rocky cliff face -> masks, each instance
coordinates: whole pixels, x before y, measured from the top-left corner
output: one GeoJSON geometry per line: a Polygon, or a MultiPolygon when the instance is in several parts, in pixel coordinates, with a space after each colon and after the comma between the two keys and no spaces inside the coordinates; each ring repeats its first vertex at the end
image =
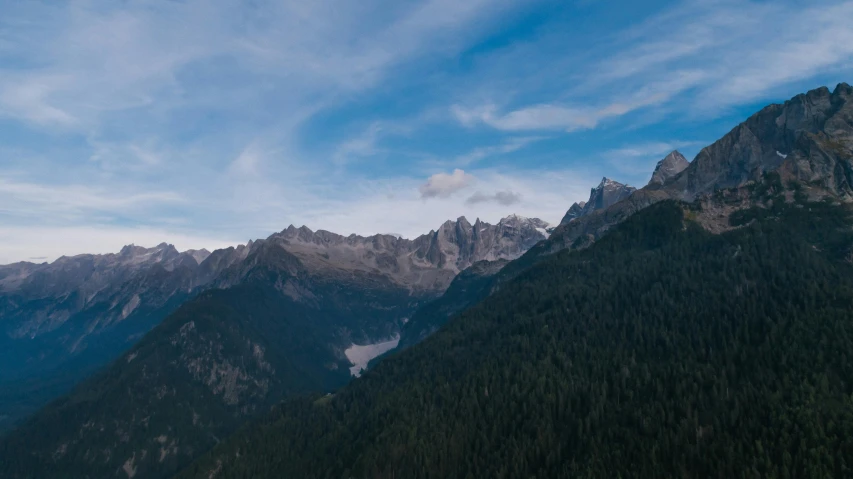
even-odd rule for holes
{"type": "Polygon", "coordinates": [[[573,204],[561,221],[561,225],[568,223],[574,219],[588,215],[595,211],[601,210],[607,208],[620,201],[628,197],[636,191],[636,188],[617,182],[608,178],[604,177],[598,186],[591,189],[590,196],[588,201],[573,204]]]}
{"type": "MultiPolygon", "coordinates": [[[[0,362],[11,361],[15,366],[3,368],[0,379],[7,379],[16,375],[29,375],[61,366],[69,357],[81,354],[93,354],[97,350],[111,358],[159,321],[177,305],[212,280],[226,267],[241,258],[241,247],[211,254],[205,250],[178,252],[173,246],[163,243],[151,249],[130,245],[115,254],[62,257],[49,264],[19,263],[0,267],[0,327],[3,333],[0,342],[8,353],[0,353],[0,362]],[[29,353],[22,352],[24,342],[31,347],[29,353]],[[101,334],[112,334],[109,340],[101,334]]],[[[86,361],[100,362],[98,358],[92,357],[86,361]]]]}
{"type": "Polygon", "coordinates": [[[387,280],[415,291],[438,294],[446,288],[457,274],[479,260],[516,259],[538,242],[547,238],[550,225],[541,220],[514,215],[504,218],[494,225],[477,220],[472,224],[464,217],[445,222],[436,230],[411,240],[390,235],[378,235],[363,237],[355,235],[343,236],[323,230],[313,231],[306,227],[298,228],[291,226],[263,241],[277,244],[297,257],[307,268],[337,276],[353,272],[380,276],[387,280]]]}
{"type": "MultiPolygon", "coordinates": [[[[713,144],[704,148],[686,168],[661,182],[653,181],[642,189],[608,207],[561,225],[546,242],[534,249],[531,254],[544,254],[565,248],[583,246],[601,236],[607,229],[643,208],[665,199],[693,201],[725,189],[744,187],[761,180],[766,173],[777,172],[783,182],[794,180],[848,202],[853,198],[853,97],[853,87],[842,82],[832,91],[824,87],[799,95],[784,103],[769,105],[750,117],[713,144]]],[[[730,212],[737,209],[729,204],[726,209],[730,212]]]]}
{"type": "Polygon", "coordinates": [[[718,189],[735,187],[760,179],[764,172],[778,171],[786,178],[817,184],[836,195],[848,198],[853,192],[851,185],[851,164],[853,160],[853,88],[842,82],[832,92],[824,87],[797,96],[782,104],[770,105],[752,116],[718,141],[700,151],[690,167],[676,177],[666,190],[687,200],[718,189]]]}
{"type": "Polygon", "coordinates": [[[569,222],[583,215],[584,207],[586,204],[585,200],[580,202],[574,203],[572,205],[562,219],[560,223],[561,225],[569,222]]]}
{"type": "Polygon", "coordinates": [[[662,185],[670,179],[687,168],[690,164],[686,158],[676,150],[668,154],[665,158],[658,162],[648,185],[662,185]]]}

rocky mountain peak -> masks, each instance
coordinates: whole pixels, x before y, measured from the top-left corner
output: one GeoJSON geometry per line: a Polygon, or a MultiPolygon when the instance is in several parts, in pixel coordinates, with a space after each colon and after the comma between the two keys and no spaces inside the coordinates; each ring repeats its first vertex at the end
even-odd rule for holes
{"type": "Polygon", "coordinates": [[[561,225],[565,224],[577,218],[588,215],[594,211],[607,208],[616,203],[630,196],[636,191],[636,188],[619,182],[606,177],[603,177],[600,183],[595,187],[590,190],[590,195],[589,200],[585,202],[575,203],[571,206],[561,221],[561,225]]]}
{"type": "Polygon", "coordinates": [[[211,252],[203,248],[198,250],[188,250],[184,252],[195,260],[197,264],[201,264],[205,259],[210,256],[211,252]]]}
{"type": "Polygon", "coordinates": [[[714,143],[702,149],[690,166],[667,183],[667,189],[680,199],[691,200],[700,195],[722,189],[741,186],[750,181],[759,181],[765,172],[776,171],[784,178],[822,185],[835,195],[853,196],[853,103],[853,90],[847,83],[841,83],[832,91],[823,87],[796,96],[781,104],[772,104],[760,110],[714,143]]]}
{"type": "Polygon", "coordinates": [[[588,212],[599,209],[606,208],[615,203],[631,195],[637,189],[605,177],[604,177],[598,186],[591,190],[590,197],[584,206],[584,210],[588,212]]]}
{"type": "MultiPolygon", "coordinates": [[[[691,202],[723,189],[740,188],[764,180],[767,173],[775,172],[785,185],[792,181],[806,185],[818,195],[832,195],[846,202],[853,198],[853,89],[849,84],[841,83],[832,90],[822,87],[795,96],[784,103],[768,105],[742,122],[721,138],[703,149],[686,168],[665,180],[663,184],[651,184],[604,210],[565,222],[541,250],[552,252],[578,244],[577,239],[586,239],[580,244],[587,245],[610,228],[640,210],[660,201],[671,199],[691,202]]],[[[725,208],[730,212],[737,210],[739,205],[730,203],[725,208]]]]}
{"type": "Polygon", "coordinates": [[[659,161],[656,166],[648,185],[663,185],[668,180],[687,168],[690,163],[679,151],[675,150],[668,154],[665,158],[659,161]]]}
{"type": "Polygon", "coordinates": [[[560,225],[565,224],[583,215],[584,207],[586,204],[585,200],[581,202],[572,203],[572,205],[562,219],[560,225]]]}

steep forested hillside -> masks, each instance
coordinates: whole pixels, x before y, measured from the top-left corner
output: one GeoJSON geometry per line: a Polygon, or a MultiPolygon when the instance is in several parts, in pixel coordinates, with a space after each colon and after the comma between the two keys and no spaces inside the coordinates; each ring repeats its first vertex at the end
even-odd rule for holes
{"type": "Polygon", "coordinates": [[[419,308],[402,330],[398,351],[408,348],[424,339],[444,325],[452,315],[483,299],[490,293],[496,276],[509,261],[503,260],[483,261],[476,263],[459,274],[453,281],[443,295],[419,308]]]}
{"type": "Polygon", "coordinates": [[[484,301],[462,313],[422,343],[389,358],[333,396],[286,402],[263,422],[238,434],[186,471],[182,477],[227,478],[268,477],[440,478],[459,477],[850,477],[853,473],[853,278],[850,208],[827,201],[808,202],[802,193],[788,191],[768,199],[761,206],[734,213],[730,222],[741,227],[717,236],[698,226],[699,206],[666,201],[635,214],[586,250],[556,253],[518,275],[484,301]]]}

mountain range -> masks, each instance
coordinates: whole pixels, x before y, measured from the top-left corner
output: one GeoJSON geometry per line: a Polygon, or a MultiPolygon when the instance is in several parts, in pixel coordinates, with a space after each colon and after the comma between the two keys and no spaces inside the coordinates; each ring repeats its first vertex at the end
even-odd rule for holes
{"type": "MultiPolygon", "coordinates": [[[[210,413],[216,418],[202,424],[204,413],[192,425],[210,431],[181,450],[190,458],[216,435],[224,435],[242,419],[289,393],[338,387],[350,379],[344,350],[354,343],[367,344],[394,336],[420,304],[441,294],[459,271],[478,261],[514,259],[548,235],[548,223],[512,215],[493,225],[476,220],[472,225],[463,216],[413,240],[388,235],[346,236],[291,226],[262,240],[209,253],[202,251],[177,252],[172,246],[163,244],[151,249],[128,245],[119,254],[75,256],[40,265],[21,263],[2,267],[3,336],[4,394],[0,399],[9,426],[123,353],[126,365],[145,364],[150,347],[155,358],[162,358],[158,339],[174,320],[150,331],[171,314],[181,318],[193,311],[217,310],[215,327],[228,329],[229,341],[240,337],[248,345],[268,351],[263,368],[250,371],[229,363],[230,354],[209,349],[210,336],[182,335],[176,355],[199,366],[188,381],[202,390],[173,391],[200,399],[213,391],[223,408],[210,413]],[[247,312],[255,310],[254,322],[267,315],[270,321],[251,330],[229,330],[247,312]],[[293,345],[286,353],[279,353],[271,337],[293,345]],[[245,305],[246,297],[264,299],[245,305]],[[238,395],[244,386],[253,392],[238,395]],[[212,305],[232,304],[227,308],[212,305]]],[[[95,377],[107,395],[131,381],[150,390],[166,387],[175,378],[168,375],[169,366],[157,362],[132,379],[123,376],[120,387],[110,375],[115,365],[95,377]]],[[[118,437],[139,426],[131,416],[159,405],[131,403],[127,418],[115,413],[111,418],[118,437]]],[[[176,418],[169,420],[167,429],[181,422],[176,418]]]]}
{"type": "Polygon", "coordinates": [[[832,91],[823,87],[763,109],[688,161],[676,151],[659,161],[647,185],[638,189],[604,178],[585,202],[572,205],[556,229],[539,220],[510,216],[493,226],[460,218],[412,241],[382,234],[366,238],[292,227],[263,240],[227,250],[179,253],[165,244],[151,250],[128,248],[117,256],[64,258],[50,265],[15,264],[0,268],[2,321],[11,353],[3,361],[26,356],[37,372],[41,357],[53,368],[72,363],[112,334],[119,346],[90,360],[93,365],[114,361],[0,439],[2,477],[167,477],[182,470],[185,477],[497,477],[652,476],[662,468],[692,477],[729,477],[747,469],[767,476],[849,475],[851,419],[845,413],[852,391],[844,379],[853,371],[845,356],[827,352],[849,350],[851,219],[848,205],[853,194],[853,88],[842,83],[832,91]],[[347,348],[398,338],[400,345],[352,383],[347,348]],[[22,337],[33,341],[51,352],[23,350],[22,337]]]}

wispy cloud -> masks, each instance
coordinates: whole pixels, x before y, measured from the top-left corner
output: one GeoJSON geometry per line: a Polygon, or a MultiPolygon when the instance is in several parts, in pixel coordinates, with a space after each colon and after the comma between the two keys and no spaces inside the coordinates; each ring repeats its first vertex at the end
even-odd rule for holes
{"type": "Polygon", "coordinates": [[[584,86],[586,90],[594,90],[615,83],[628,87],[666,81],[674,74],[691,71],[692,104],[704,114],[717,114],[724,109],[745,102],[754,102],[776,91],[779,87],[814,77],[822,73],[849,71],[853,57],[853,33],[847,20],[853,15],[853,2],[845,1],[805,5],[798,2],[745,2],[724,0],[709,2],[688,2],[649,19],[622,35],[621,41],[631,46],[603,59],[594,69],[584,86]]]}
{"type": "Polygon", "coordinates": [[[178,193],[167,191],[145,191],[137,192],[115,189],[111,191],[81,185],[51,186],[0,179],[0,214],[36,218],[49,214],[58,215],[68,218],[85,218],[86,216],[107,213],[125,214],[141,208],[146,209],[185,201],[178,193]]]}
{"type": "Polygon", "coordinates": [[[377,143],[383,127],[377,122],[373,122],[370,126],[365,129],[361,134],[345,141],[338,146],[332,156],[334,163],[338,166],[342,166],[356,159],[371,156],[377,154],[377,143]]]}
{"type": "Polygon", "coordinates": [[[540,136],[528,136],[524,137],[512,137],[499,144],[478,147],[453,159],[454,165],[466,167],[486,159],[511,153],[521,150],[531,144],[545,139],[548,137],[540,136]]]}

